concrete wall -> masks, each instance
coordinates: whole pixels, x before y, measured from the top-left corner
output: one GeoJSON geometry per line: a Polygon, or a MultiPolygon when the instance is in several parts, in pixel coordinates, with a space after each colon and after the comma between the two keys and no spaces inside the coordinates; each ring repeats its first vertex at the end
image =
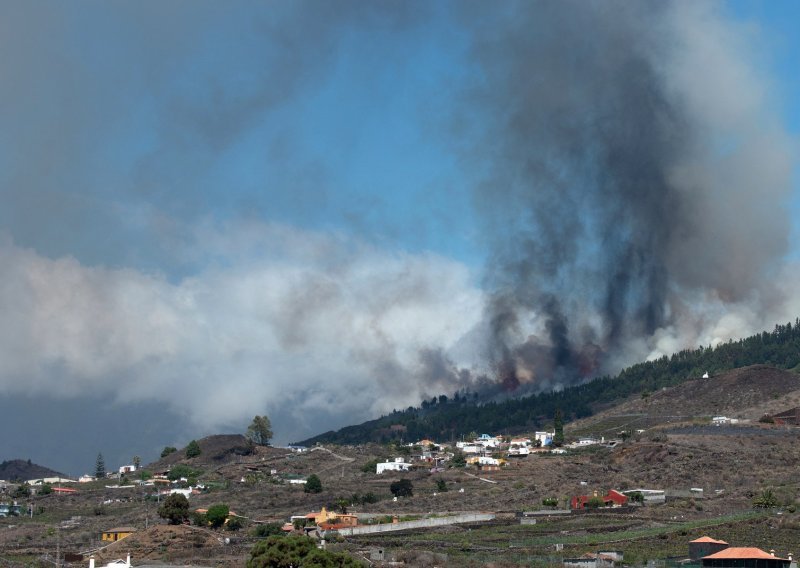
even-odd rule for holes
{"type": "Polygon", "coordinates": [[[452,516],[422,519],[413,521],[409,521],[371,525],[360,525],[355,527],[343,528],[338,530],[339,534],[343,536],[355,536],[363,534],[369,534],[423,528],[463,523],[490,521],[496,518],[494,514],[465,514],[452,516]]]}

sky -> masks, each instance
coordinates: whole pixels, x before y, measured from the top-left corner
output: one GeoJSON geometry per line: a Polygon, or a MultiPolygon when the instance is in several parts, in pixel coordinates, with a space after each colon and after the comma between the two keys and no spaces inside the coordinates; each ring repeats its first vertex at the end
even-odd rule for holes
{"type": "Polygon", "coordinates": [[[0,459],[29,459],[73,476],[92,471],[98,452],[110,469],[212,433],[244,432],[254,414],[271,416],[277,443],[293,442],[461,389],[518,394],[568,386],[643,359],[747,335],[800,316],[796,282],[800,209],[800,76],[800,5],[795,2],[510,2],[495,6],[480,2],[296,1],[53,2],[7,1],[0,29],[0,426],[0,459]]]}

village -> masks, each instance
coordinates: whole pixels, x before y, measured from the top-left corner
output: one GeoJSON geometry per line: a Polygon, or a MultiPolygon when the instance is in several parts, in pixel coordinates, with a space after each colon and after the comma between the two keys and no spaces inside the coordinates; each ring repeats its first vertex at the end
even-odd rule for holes
{"type": "MultiPolygon", "coordinates": [[[[373,564],[403,562],[396,546],[410,534],[441,534],[442,529],[466,527],[477,537],[484,531],[491,535],[501,526],[537,531],[546,527],[590,523],[596,515],[629,526],[632,518],[672,518],[671,525],[686,525],[729,497],[721,486],[632,485],[628,482],[614,486],[600,480],[598,467],[619,452],[629,452],[649,435],[642,428],[631,438],[573,435],[556,447],[556,431],[538,431],[525,435],[471,435],[449,445],[426,438],[412,443],[395,443],[365,451],[357,447],[290,446],[256,448],[252,454],[242,455],[242,436],[218,436],[200,441],[201,455],[186,459],[186,450],[171,452],[155,463],[143,466],[137,459],[99,477],[87,474],[75,479],[58,476],[25,480],[21,483],[0,482],[6,504],[0,506],[0,516],[25,520],[30,529],[64,503],[64,515],[58,523],[59,535],[78,534],[78,530],[93,525],[94,536],[71,545],[64,540],[66,566],[119,566],[118,562],[138,562],[143,547],[133,543],[125,554],[110,557],[159,527],[178,525],[181,530],[213,530],[229,552],[273,534],[303,535],[322,547],[347,548],[373,564]],[[168,500],[186,505],[176,521],[161,512],[168,500]],[[76,512],[89,497],[98,516],[66,515],[70,509],[76,512]],[[124,524],[101,525],[97,522],[116,510],[124,524]],[[208,513],[220,508],[225,501],[222,519],[212,524],[208,513]],[[565,492],[564,475],[570,475],[572,492],[565,492]],[[318,507],[298,510],[298,505],[320,503],[318,507]],[[697,503],[694,511],[684,509],[686,503],[697,503]],[[535,488],[526,479],[538,480],[535,488]]],[[[701,557],[696,542],[687,548],[686,565],[728,567],[753,558],[770,560],[764,567],[787,568],[794,565],[789,549],[777,554],[774,547],[759,548],[746,541],[735,546],[706,547],[701,557]]],[[[601,548],[572,557],[569,537],[548,546],[558,565],[591,568],[627,564],[638,559],[620,550],[601,548]]],[[[716,543],[725,542],[701,535],[716,543]]]]}

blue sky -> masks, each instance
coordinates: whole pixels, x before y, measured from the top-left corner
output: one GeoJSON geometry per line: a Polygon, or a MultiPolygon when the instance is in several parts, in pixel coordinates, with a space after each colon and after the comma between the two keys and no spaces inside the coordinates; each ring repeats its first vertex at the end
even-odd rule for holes
{"type": "Polygon", "coordinates": [[[800,4],[794,1],[702,3],[509,2],[499,7],[469,2],[84,2],[70,5],[44,1],[8,3],[0,25],[0,259],[4,277],[0,287],[0,383],[4,388],[0,426],[14,431],[23,416],[48,411],[26,434],[0,444],[0,460],[21,457],[80,475],[102,450],[110,467],[135,453],[153,459],[162,447],[220,431],[242,431],[255,413],[272,415],[278,442],[292,441],[475,384],[496,362],[498,346],[528,345],[539,360],[515,360],[519,379],[544,390],[569,384],[564,369],[552,367],[544,295],[558,296],[575,356],[598,347],[604,355],[591,366],[598,373],[675,349],[726,340],[799,315],[800,302],[783,284],[797,267],[800,208],[800,77],[800,4]],[[637,107],[642,119],[623,108],[656,91],[669,112],[637,107]],[[150,425],[146,432],[124,427],[88,437],[81,433],[108,422],[150,425]],[[494,330],[499,304],[514,306],[513,326],[494,330]],[[632,181],[666,188],[640,198],[626,188],[632,181]],[[636,258],[633,268],[610,274],[625,259],[636,258]],[[634,166],[616,171],[620,154],[634,166]],[[648,324],[640,316],[646,307],[656,314],[648,324]],[[639,131],[650,120],[654,136],[639,131]],[[636,153],[637,135],[648,152],[636,153]]]}

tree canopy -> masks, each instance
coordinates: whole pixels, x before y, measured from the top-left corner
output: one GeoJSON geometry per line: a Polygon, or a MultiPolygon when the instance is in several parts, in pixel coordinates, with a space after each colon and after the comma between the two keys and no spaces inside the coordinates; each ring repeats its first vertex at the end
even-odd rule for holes
{"type": "Polygon", "coordinates": [[[397,481],[390,484],[390,490],[394,496],[399,497],[408,497],[413,496],[413,485],[411,481],[407,479],[401,479],[397,481]]]}
{"type": "Polygon", "coordinates": [[[192,440],[186,447],[185,454],[186,458],[191,458],[199,456],[202,452],[200,446],[196,440],[192,440]]]}
{"type": "Polygon", "coordinates": [[[98,453],[96,460],[95,469],[95,477],[99,479],[105,477],[106,473],[104,459],[102,453],[98,453]]]}
{"type": "Polygon", "coordinates": [[[303,536],[271,536],[265,540],[257,543],[253,548],[247,563],[247,568],[299,568],[361,568],[363,565],[346,553],[338,553],[317,549],[315,543],[310,538],[303,536]]]}
{"type": "Polygon", "coordinates": [[[260,416],[256,415],[251,424],[247,427],[246,437],[254,443],[254,444],[264,446],[268,445],[273,435],[271,428],[271,423],[269,419],[266,415],[260,416]]]}
{"type": "Polygon", "coordinates": [[[322,484],[320,478],[316,474],[312,474],[307,477],[306,483],[303,490],[307,493],[318,493],[322,492],[322,484]]]}
{"type": "Polygon", "coordinates": [[[209,507],[206,513],[206,518],[209,524],[214,528],[218,528],[222,526],[227,519],[230,512],[228,505],[224,504],[216,504],[209,507]]]}
{"type": "Polygon", "coordinates": [[[175,493],[167,497],[158,510],[158,515],[162,518],[167,519],[171,525],[179,525],[189,518],[189,503],[187,498],[183,494],[175,493]]]}

